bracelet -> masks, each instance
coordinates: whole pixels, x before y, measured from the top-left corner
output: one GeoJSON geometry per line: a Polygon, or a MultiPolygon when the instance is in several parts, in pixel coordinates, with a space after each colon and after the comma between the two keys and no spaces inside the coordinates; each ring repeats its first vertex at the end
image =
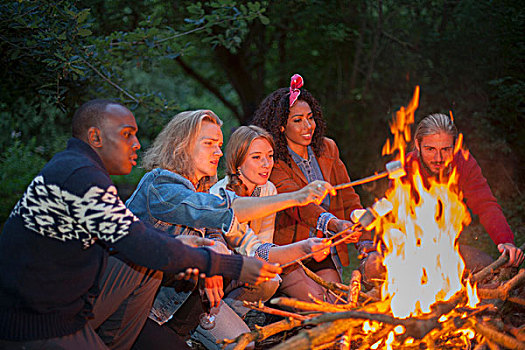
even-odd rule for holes
{"type": "Polygon", "coordinates": [[[360,250],[361,249],[363,245],[369,244],[373,244],[373,241],[369,240],[363,240],[365,241],[360,241],[356,243],[355,244],[357,250],[360,250]]]}
{"type": "Polygon", "coordinates": [[[263,243],[257,248],[254,255],[266,261],[267,263],[269,260],[269,252],[271,248],[276,246],[278,246],[272,243],[263,243]]]}

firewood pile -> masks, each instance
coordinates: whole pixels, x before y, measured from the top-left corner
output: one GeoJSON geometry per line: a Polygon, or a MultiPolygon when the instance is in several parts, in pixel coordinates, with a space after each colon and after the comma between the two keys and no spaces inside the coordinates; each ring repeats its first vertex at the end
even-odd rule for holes
{"type": "MultiPolygon", "coordinates": [[[[244,303],[250,308],[267,314],[280,316],[281,320],[264,326],[255,325],[253,331],[241,335],[235,339],[225,339],[222,345],[235,344],[235,349],[243,349],[253,341],[256,345],[256,349],[360,349],[525,349],[525,270],[502,268],[508,260],[508,255],[502,254],[500,258],[489,266],[470,277],[470,282],[477,285],[477,296],[480,301],[476,306],[468,307],[466,289],[456,293],[450,300],[434,304],[430,313],[422,316],[401,319],[393,317],[390,311],[388,300],[380,300],[377,288],[366,292],[361,290],[361,273],[357,270],[353,272],[349,285],[325,281],[300,263],[308,276],[337,296],[337,302],[333,304],[314,299],[310,302],[281,297],[270,300],[271,307],[258,303],[244,303]]],[[[525,249],[525,244],[519,248],[525,249]]]]}

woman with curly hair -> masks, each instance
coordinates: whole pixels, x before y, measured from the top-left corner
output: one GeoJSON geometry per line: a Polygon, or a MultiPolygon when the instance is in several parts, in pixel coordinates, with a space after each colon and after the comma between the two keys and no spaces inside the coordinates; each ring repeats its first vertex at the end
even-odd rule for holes
{"type": "MultiPolygon", "coordinates": [[[[269,131],[275,140],[275,165],[270,178],[275,185],[279,193],[295,191],[316,180],[324,180],[334,185],[351,182],[345,166],[339,157],[339,151],[334,141],[324,136],[326,127],[320,105],[310,92],[303,88],[303,78],[296,73],[292,78],[290,88],[281,88],[268,95],[259,106],[254,115],[253,123],[269,131]]],[[[278,213],[274,237],[275,244],[283,245],[313,237],[328,237],[353,225],[350,219],[352,211],[362,208],[359,197],[351,187],[339,191],[335,197],[326,197],[321,204],[310,204],[306,206],[291,208],[278,213]]],[[[324,289],[307,277],[301,268],[283,272],[280,290],[283,294],[303,300],[310,300],[308,294],[312,294],[315,298],[333,301],[333,297],[324,289]]],[[[341,282],[342,267],[349,264],[348,251],[345,243],[332,248],[331,259],[327,258],[320,262],[311,260],[305,265],[328,281],[341,282]]],[[[371,243],[371,233],[365,232],[362,236],[352,233],[347,236],[347,243],[356,243],[358,249],[371,243]]]]}

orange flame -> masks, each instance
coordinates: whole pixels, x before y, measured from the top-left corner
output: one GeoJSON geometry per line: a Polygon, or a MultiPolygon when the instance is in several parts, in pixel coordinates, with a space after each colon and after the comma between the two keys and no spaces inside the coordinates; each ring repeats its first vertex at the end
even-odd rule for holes
{"type": "MultiPolygon", "coordinates": [[[[381,219],[377,233],[381,235],[385,247],[383,263],[387,271],[386,278],[382,288],[382,300],[390,300],[391,311],[395,317],[404,318],[430,312],[431,305],[438,301],[446,301],[463,288],[462,277],[465,266],[458,249],[457,240],[464,226],[470,224],[470,217],[461,194],[456,192],[458,177],[453,168],[446,182],[439,182],[430,178],[425,183],[416,164],[413,173],[404,178],[395,178],[385,196],[393,205],[392,213],[381,219]]],[[[399,152],[399,158],[404,164],[406,144],[411,140],[410,128],[414,121],[414,113],[418,106],[419,94],[419,87],[416,87],[413,97],[407,108],[401,107],[394,117],[390,127],[394,140],[392,145],[388,139],[383,148],[383,155],[399,152]]],[[[461,151],[466,158],[469,153],[462,150],[462,135],[459,135],[454,153],[461,151]]]]}
{"type": "Polygon", "coordinates": [[[382,155],[388,155],[392,154],[396,151],[399,151],[399,158],[404,164],[406,144],[411,141],[411,132],[410,128],[414,121],[414,114],[419,105],[419,86],[416,86],[412,100],[410,102],[406,108],[402,106],[393,118],[393,120],[390,124],[390,130],[394,138],[392,146],[388,138],[382,150],[382,155]]]}

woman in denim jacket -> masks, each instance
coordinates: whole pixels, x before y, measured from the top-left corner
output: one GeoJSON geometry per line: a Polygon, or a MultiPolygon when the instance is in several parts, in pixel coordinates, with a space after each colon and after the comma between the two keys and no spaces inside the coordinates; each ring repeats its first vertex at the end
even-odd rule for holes
{"type": "MultiPolygon", "coordinates": [[[[221,197],[205,193],[209,187],[210,179],[216,176],[218,162],[222,154],[221,148],[223,141],[221,129],[222,121],[210,110],[199,110],[179,113],[167,125],[144,156],[143,167],[149,171],[143,178],[126,204],[136,216],[169,234],[186,234],[203,236],[212,229],[216,237],[224,237],[231,247],[240,246],[248,229],[247,222],[293,206],[321,202],[328,192],[333,192],[333,188],[326,182],[318,181],[297,192],[261,198],[238,197],[234,193],[221,190],[221,197]]],[[[187,300],[197,293],[193,290],[185,292],[165,283],[159,291],[152,308],[147,325],[137,343],[162,348],[163,344],[159,341],[168,331],[180,329],[181,323],[188,323],[182,334],[197,324],[186,318],[199,313],[189,306],[187,300]],[[156,332],[162,332],[163,336],[151,335],[152,328],[156,332]],[[187,310],[184,315],[174,314],[183,309],[187,310]],[[170,327],[157,327],[167,322],[170,327]]],[[[232,338],[249,330],[242,320],[221,299],[224,295],[222,278],[205,278],[204,291],[212,307],[219,306],[219,311],[216,315],[216,326],[210,331],[206,332],[199,328],[197,332],[206,336],[198,338],[210,348],[218,347],[214,342],[223,338],[232,338]]],[[[212,248],[224,252],[228,251],[225,244],[218,241],[212,248]]],[[[310,244],[310,248],[320,249],[327,243],[314,241],[310,244]]],[[[267,249],[255,249],[254,255],[264,258],[264,253],[267,249]]],[[[269,290],[273,293],[274,287],[268,277],[269,290]]],[[[303,250],[297,249],[296,257],[302,255],[303,250]]]]}

